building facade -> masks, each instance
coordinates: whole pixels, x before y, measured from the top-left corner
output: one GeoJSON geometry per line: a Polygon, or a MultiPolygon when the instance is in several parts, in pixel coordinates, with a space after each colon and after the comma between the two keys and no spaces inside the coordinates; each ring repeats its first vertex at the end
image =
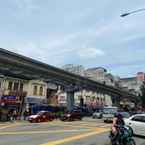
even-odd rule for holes
{"type": "MultiPolygon", "coordinates": [[[[81,104],[81,99],[83,99],[83,104],[88,107],[93,108],[102,107],[106,105],[107,106],[111,106],[112,104],[112,100],[111,96],[104,94],[99,93],[97,92],[85,90],[80,90],[82,91],[75,92],[74,97],[74,102],[75,106],[80,106],[81,104]]],[[[66,106],[67,104],[67,96],[66,92],[63,92],[63,91],[59,93],[58,96],[58,104],[61,106],[66,106]]]]}
{"type": "Polygon", "coordinates": [[[139,95],[140,91],[140,88],[143,82],[144,80],[145,82],[145,76],[144,72],[138,72],[136,76],[135,77],[125,78],[121,78],[119,82],[121,88],[125,90],[130,92],[131,93],[136,94],[134,95],[139,95]]]}
{"type": "Polygon", "coordinates": [[[62,69],[71,73],[78,74],[76,75],[84,76],[85,74],[85,70],[83,66],[81,65],[67,64],[63,66],[62,69]]]}
{"type": "Polygon", "coordinates": [[[85,77],[87,77],[89,79],[103,83],[105,83],[105,77],[107,73],[107,70],[106,69],[101,67],[96,67],[98,68],[91,68],[86,70],[85,73],[85,77]]]}
{"type": "Polygon", "coordinates": [[[2,119],[1,117],[0,119],[3,120],[8,120],[7,118],[10,111],[15,110],[19,116],[27,109],[31,109],[30,108],[32,105],[44,103],[46,99],[47,87],[47,83],[41,80],[26,80],[18,78],[10,77],[2,75],[0,77],[0,113],[4,114],[2,119]]]}
{"type": "Polygon", "coordinates": [[[119,82],[119,77],[115,76],[114,76],[110,73],[108,73],[106,69],[102,67],[98,67],[96,68],[91,68],[86,70],[85,72],[85,76],[90,79],[96,81],[100,82],[101,83],[105,84],[109,86],[112,86],[117,87],[119,82]]]}

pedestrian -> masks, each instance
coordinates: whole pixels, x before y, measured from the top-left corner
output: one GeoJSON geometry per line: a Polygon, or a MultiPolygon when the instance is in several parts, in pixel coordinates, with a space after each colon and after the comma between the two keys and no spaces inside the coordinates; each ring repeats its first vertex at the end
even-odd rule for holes
{"type": "Polygon", "coordinates": [[[17,111],[15,110],[13,110],[13,120],[16,121],[17,119],[17,111]]]}
{"type": "Polygon", "coordinates": [[[13,122],[13,110],[9,110],[8,115],[9,120],[12,122],[13,122]]]}

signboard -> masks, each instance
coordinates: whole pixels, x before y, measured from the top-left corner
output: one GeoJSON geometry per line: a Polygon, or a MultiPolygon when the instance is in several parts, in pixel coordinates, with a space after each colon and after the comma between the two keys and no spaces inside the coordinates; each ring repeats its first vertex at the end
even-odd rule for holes
{"type": "Polygon", "coordinates": [[[2,96],[1,98],[2,100],[15,101],[16,100],[16,96],[2,96]]]}
{"type": "Polygon", "coordinates": [[[67,102],[66,96],[58,96],[58,103],[61,104],[66,104],[67,102]]]}
{"type": "Polygon", "coordinates": [[[27,96],[25,99],[25,103],[30,104],[43,104],[45,102],[45,98],[44,98],[40,96],[39,97],[37,96],[38,97],[34,96],[27,96]]]}
{"type": "Polygon", "coordinates": [[[18,103],[17,100],[16,96],[2,96],[0,101],[1,105],[2,106],[6,105],[10,105],[18,103]]]}

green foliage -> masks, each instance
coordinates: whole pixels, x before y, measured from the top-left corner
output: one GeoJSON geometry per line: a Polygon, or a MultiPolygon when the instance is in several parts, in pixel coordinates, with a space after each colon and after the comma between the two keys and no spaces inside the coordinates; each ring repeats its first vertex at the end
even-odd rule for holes
{"type": "Polygon", "coordinates": [[[144,81],[140,89],[141,90],[141,94],[139,96],[143,106],[145,106],[145,83],[144,81]]]}

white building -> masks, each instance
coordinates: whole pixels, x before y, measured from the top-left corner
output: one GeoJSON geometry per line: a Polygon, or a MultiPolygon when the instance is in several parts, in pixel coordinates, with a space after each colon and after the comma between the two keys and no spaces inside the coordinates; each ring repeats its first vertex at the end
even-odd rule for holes
{"type": "Polygon", "coordinates": [[[62,69],[64,69],[64,70],[78,75],[83,76],[84,76],[84,72],[85,70],[83,66],[81,65],[67,64],[63,66],[62,69]]]}
{"type": "Polygon", "coordinates": [[[105,68],[99,67],[95,67],[97,68],[91,68],[86,70],[85,73],[85,77],[89,78],[89,79],[103,83],[105,82],[105,77],[107,73],[107,70],[105,68]]]}

